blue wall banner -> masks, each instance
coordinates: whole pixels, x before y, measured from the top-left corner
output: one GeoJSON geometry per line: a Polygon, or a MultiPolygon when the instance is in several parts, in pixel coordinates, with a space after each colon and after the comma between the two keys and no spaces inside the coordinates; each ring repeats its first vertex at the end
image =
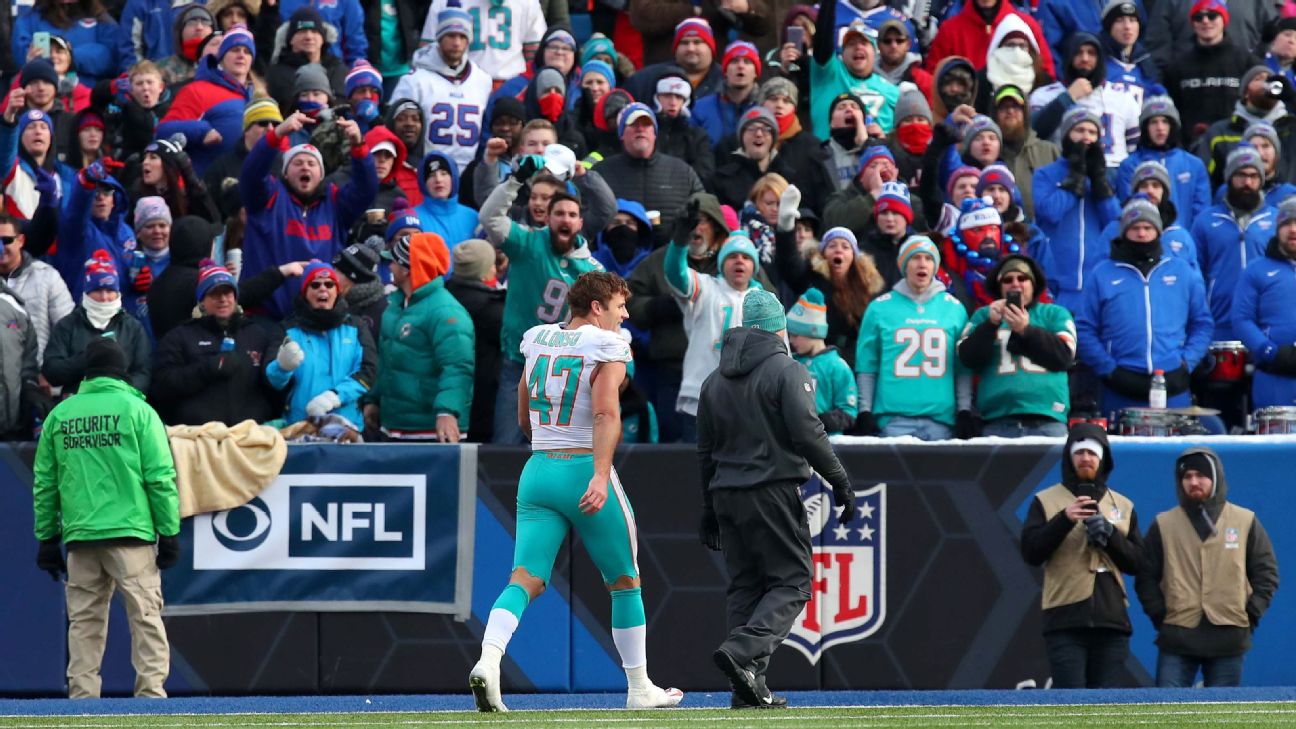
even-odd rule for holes
{"type": "Polygon", "coordinates": [[[282,610],[301,611],[376,611],[450,613],[463,619],[469,616],[476,501],[477,446],[385,445],[308,445],[292,447],[280,476],[261,495],[236,509],[185,519],[181,534],[181,563],[164,574],[165,616],[282,610]]]}

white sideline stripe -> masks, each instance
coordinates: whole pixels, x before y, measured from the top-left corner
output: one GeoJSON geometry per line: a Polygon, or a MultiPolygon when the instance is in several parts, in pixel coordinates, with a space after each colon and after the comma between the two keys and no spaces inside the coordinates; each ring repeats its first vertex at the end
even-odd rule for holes
{"type": "MultiPolygon", "coordinates": [[[[1284,709],[1228,709],[1203,716],[1190,710],[1165,711],[1136,717],[1124,712],[1082,712],[1008,713],[991,716],[981,716],[965,713],[871,713],[849,717],[825,717],[817,721],[837,722],[832,726],[891,726],[875,722],[898,720],[942,720],[956,726],[976,725],[983,726],[997,725],[1005,721],[1031,721],[1035,725],[1065,726],[1074,724],[1069,718],[1123,718],[1126,724],[1144,724],[1163,723],[1168,716],[1185,717],[1177,720],[1186,724],[1240,723],[1252,717],[1296,714],[1296,707],[1284,709]]],[[[853,709],[867,710],[868,707],[851,706],[847,707],[811,707],[790,710],[787,715],[763,716],[758,724],[751,724],[752,717],[745,715],[714,717],[693,717],[688,721],[722,723],[745,722],[753,726],[806,721],[805,711],[853,709]]],[[[371,720],[331,722],[333,726],[360,727],[383,726],[425,726],[460,725],[490,720],[484,717],[479,720],[462,717],[452,719],[416,718],[397,720],[376,716],[371,720]]],[[[294,727],[319,726],[318,720],[236,721],[235,716],[259,716],[255,714],[207,715],[220,721],[185,722],[200,727],[294,727]]],[[[78,715],[74,718],[85,720],[100,716],[106,721],[91,723],[60,723],[56,726],[77,729],[125,725],[111,720],[147,716],[183,716],[194,718],[202,715],[136,714],[132,715],[78,715]]],[[[636,724],[662,721],[669,713],[648,717],[598,717],[597,722],[609,724],[636,724]]],[[[531,724],[551,724],[590,723],[590,717],[546,717],[529,715],[524,719],[531,724]]],[[[55,725],[48,723],[5,725],[25,729],[39,729],[55,725]]],[[[397,713],[414,714],[418,712],[374,712],[388,715],[397,713]]],[[[1199,702],[1206,705],[1227,706],[1219,702],[1199,702]]],[[[51,720],[62,718],[59,714],[42,717],[51,720]]],[[[1046,708],[1032,705],[1023,708],[1035,709],[1046,708]]],[[[1151,703],[1137,706],[1157,706],[1151,703]]],[[[609,713],[620,710],[608,709],[609,713]]]]}

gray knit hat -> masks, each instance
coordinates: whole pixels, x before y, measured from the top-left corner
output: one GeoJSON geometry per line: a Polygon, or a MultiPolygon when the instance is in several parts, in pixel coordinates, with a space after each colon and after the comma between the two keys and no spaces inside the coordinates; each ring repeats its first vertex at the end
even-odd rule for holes
{"type": "Polygon", "coordinates": [[[1163,221],[1159,210],[1146,195],[1136,194],[1126,203],[1122,210],[1119,221],[1119,234],[1124,235],[1127,229],[1137,222],[1146,222],[1151,224],[1156,230],[1159,236],[1163,231],[1163,221]]]}
{"type": "Polygon", "coordinates": [[[766,100],[773,96],[781,95],[789,98],[793,107],[798,104],[799,95],[795,84],[790,79],[775,76],[768,79],[760,86],[756,100],[756,104],[764,104],[766,100]]]}
{"type": "Polygon", "coordinates": [[[1074,126],[1082,122],[1092,122],[1101,135],[1104,127],[1101,119],[1095,111],[1086,107],[1080,106],[1074,106],[1064,114],[1061,124],[1061,132],[1064,137],[1068,134],[1074,126]]]}
{"type": "Polygon", "coordinates": [[[1257,136],[1267,139],[1279,154],[1281,154],[1282,146],[1276,130],[1269,122],[1263,121],[1254,121],[1246,127],[1241,137],[1241,141],[1248,141],[1257,136]]]}
{"type": "Polygon", "coordinates": [[[457,244],[452,251],[453,276],[457,278],[481,282],[497,259],[494,247],[487,241],[480,239],[468,239],[457,244]]]}
{"type": "Polygon", "coordinates": [[[293,94],[295,98],[306,91],[322,91],[332,97],[333,93],[326,71],[323,66],[317,63],[309,63],[299,67],[295,72],[293,94]]]}
{"type": "Polygon", "coordinates": [[[1172,189],[1171,177],[1169,171],[1160,161],[1148,160],[1138,165],[1133,172],[1130,182],[1130,190],[1136,192],[1142,182],[1150,179],[1160,182],[1167,195],[1172,189]]]}
{"type": "Polygon", "coordinates": [[[1288,222],[1296,220],[1296,196],[1288,196],[1278,207],[1277,226],[1281,227],[1288,222]]]}
{"type": "Polygon", "coordinates": [[[1239,88],[1243,94],[1250,83],[1257,76],[1261,74],[1268,76],[1272,74],[1272,70],[1263,64],[1259,64],[1251,67],[1242,75],[1239,88]]]}
{"type": "Polygon", "coordinates": [[[1241,142],[1227,155],[1224,178],[1227,183],[1237,172],[1246,167],[1253,167],[1262,177],[1266,174],[1264,164],[1257,149],[1248,143],[1241,142]]]}
{"type": "Polygon", "coordinates": [[[999,138],[1001,145],[1003,140],[1002,132],[998,124],[991,118],[981,114],[976,114],[969,122],[963,132],[963,138],[960,144],[960,152],[964,155],[969,155],[972,142],[979,133],[986,132],[991,132],[999,138]]]}
{"type": "Polygon", "coordinates": [[[1145,97],[1140,116],[1140,129],[1143,129],[1149,120],[1155,117],[1162,116],[1172,121],[1174,126],[1178,128],[1182,126],[1179,113],[1172,99],[1166,94],[1145,97]]]}
{"type": "Polygon", "coordinates": [[[894,119],[897,124],[910,117],[919,116],[925,118],[931,124],[933,115],[932,110],[924,94],[915,87],[901,92],[894,111],[894,119]]]}

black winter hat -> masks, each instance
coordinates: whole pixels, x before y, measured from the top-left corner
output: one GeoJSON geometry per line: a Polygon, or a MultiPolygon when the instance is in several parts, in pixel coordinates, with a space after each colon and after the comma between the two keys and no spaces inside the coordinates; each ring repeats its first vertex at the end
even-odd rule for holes
{"type": "Polygon", "coordinates": [[[128,361],[122,348],[114,338],[100,337],[91,342],[85,350],[86,366],[84,379],[89,379],[97,377],[112,377],[125,380],[127,376],[128,361]]]}
{"type": "Polygon", "coordinates": [[[1206,454],[1198,452],[1193,452],[1185,455],[1180,458],[1176,466],[1176,476],[1181,482],[1186,471],[1193,470],[1210,477],[1213,482],[1216,477],[1215,474],[1214,464],[1206,454]]]}
{"type": "Polygon", "coordinates": [[[332,265],[338,272],[357,284],[376,281],[378,277],[375,270],[379,262],[379,253],[369,246],[362,244],[352,244],[341,251],[333,258],[332,265]]]}

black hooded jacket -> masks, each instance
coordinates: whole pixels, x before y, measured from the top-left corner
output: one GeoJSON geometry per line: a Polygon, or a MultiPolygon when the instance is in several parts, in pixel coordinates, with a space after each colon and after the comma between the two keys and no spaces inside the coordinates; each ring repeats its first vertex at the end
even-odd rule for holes
{"type": "MultiPolygon", "coordinates": [[[[1106,494],[1108,478],[1114,468],[1114,461],[1105,430],[1097,425],[1082,423],[1073,427],[1063,448],[1061,467],[1063,485],[1077,496],[1085,495],[1099,501],[1106,494]],[[1096,482],[1081,482],[1074,470],[1069,454],[1071,445],[1082,438],[1095,440],[1103,445],[1104,451],[1096,482]]],[[[1119,583],[1120,575],[1104,572],[1097,575],[1092,596],[1087,600],[1043,611],[1043,632],[1090,628],[1108,629],[1129,634],[1132,630],[1126,607],[1126,596],[1119,583]]],[[[1046,521],[1041,501],[1036,497],[1031,503],[1021,535],[1021,553],[1026,562],[1033,566],[1043,566],[1058,548],[1074,526],[1063,511],[1046,521]]],[[[1113,528],[1105,551],[1122,572],[1136,575],[1141,568],[1143,547],[1135,510],[1127,515],[1129,521],[1128,536],[1113,528]]]]}
{"type": "MultiPolygon", "coordinates": [[[[1245,558],[1247,578],[1253,591],[1245,604],[1251,628],[1213,625],[1204,615],[1196,629],[1162,624],[1166,614],[1165,597],[1161,587],[1164,563],[1163,537],[1155,520],[1150,527],[1144,543],[1143,569],[1136,580],[1136,590],[1143,609],[1158,630],[1157,645],[1164,651],[1181,655],[1220,657],[1240,655],[1250,649],[1252,633],[1269,606],[1278,585],[1278,567],[1272,544],[1260,521],[1256,517],[1248,534],[1245,558]]],[[[1217,521],[1228,499],[1228,486],[1222,462],[1212,449],[1202,446],[1186,449],[1176,462],[1175,492],[1181,509],[1185,511],[1199,538],[1204,541],[1212,535],[1217,521]],[[1214,493],[1203,502],[1190,501],[1180,486],[1179,472],[1186,458],[1193,455],[1206,457],[1213,468],[1214,493]]]]}
{"type": "Polygon", "coordinates": [[[805,367],[792,359],[782,338],[774,333],[738,326],[724,333],[719,367],[704,382],[700,390],[697,425],[699,463],[705,500],[712,489],[752,488],[778,484],[802,484],[814,468],[828,484],[849,488],[851,480],[833,452],[817,412],[811,377],[805,367]]]}
{"type": "Polygon", "coordinates": [[[1107,81],[1106,59],[1102,44],[1097,36],[1086,31],[1079,31],[1072,34],[1065,42],[1066,59],[1059,81],[1064,88],[1063,92],[1030,117],[1030,124],[1038,136],[1048,140],[1058,128],[1064,115],[1074,104],[1066,90],[1075,81],[1081,78],[1089,80],[1095,92],[1107,81]],[[1081,46],[1090,44],[1096,49],[1098,58],[1094,69],[1086,73],[1079,72],[1074,66],[1074,59],[1081,46]]]}
{"type": "Polygon", "coordinates": [[[156,341],[161,342],[167,333],[184,322],[193,318],[193,310],[196,304],[196,290],[199,272],[199,262],[211,255],[213,234],[212,227],[207,221],[196,216],[185,216],[176,221],[172,229],[170,241],[170,263],[153,283],[149,291],[149,318],[156,341]]]}

